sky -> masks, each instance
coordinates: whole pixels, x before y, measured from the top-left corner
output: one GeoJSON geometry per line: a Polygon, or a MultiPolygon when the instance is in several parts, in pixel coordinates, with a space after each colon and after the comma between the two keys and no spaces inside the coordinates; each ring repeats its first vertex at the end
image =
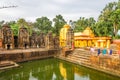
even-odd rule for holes
{"type": "Polygon", "coordinates": [[[117,0],[0,0],[0,7],[6,6],[10,6],[14,5],[19,7],[13,8],[8,8],[0,9],[0,21],[2,20],[9,21],[18,20],[19,18],[23,18],[27,20],[25,21],[30,21],[34,22],[37,18],[43,17],[41,16],[45,16],[47,17],[51,20],[57,15],[61,14],[66,21],[72,20],[76,21],[77,20],[81,17],[89,18],[90,17],[94,17],[96,21],[97,19],[100,14],[100,13],[107,3],[108,4],[110,2],[119,1],[117,0]]]}

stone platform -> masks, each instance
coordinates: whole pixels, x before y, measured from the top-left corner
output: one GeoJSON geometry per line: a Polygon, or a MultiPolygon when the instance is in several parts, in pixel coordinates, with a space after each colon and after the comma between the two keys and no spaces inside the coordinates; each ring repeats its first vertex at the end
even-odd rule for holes
{"type": "Polygon", "coordinates": [[[54,57],[54,54],[55,56],[58,52],[59,54],[59,50],[55,49],[48,49],[50,50],[43,48],[32,48],[30,49],[20,49],[6,50],[1,50],[0,53],[0,61],[5,61],[5,60],[17,62],[22,62],[32,60],[46,58],[50,57],[54,57]]]}
{"type": "Polygon", "coordinates": [[[12,61],[1,61],[0,64],[0,70],[2,70],[12,68],[18,67],[19,65],[12,61]]]}

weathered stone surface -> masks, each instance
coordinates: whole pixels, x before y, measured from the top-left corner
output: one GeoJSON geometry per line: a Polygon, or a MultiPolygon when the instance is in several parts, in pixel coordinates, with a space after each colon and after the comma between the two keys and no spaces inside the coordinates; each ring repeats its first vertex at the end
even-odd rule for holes
{"type": "Polygon", "coordinates": [[[19,33],[18,38],[19,48],[28,48],[29,46],[29,33],[27,29],[28,28],[25,28],[24,26],[19,29],[19,33]]]}
{"type": "Polygon", "coordinates": [[[37,33],[33,32],[30,38],[30,47],[33,48],[37,48],[38,44],[39,43],[37,37],[38,39],[37,33]]]}
{"type": "Polygon", "coordinates": [[[6,24],[2,26],[2,30],[1,33],[2,31],[1,37],[2,35],[1,39],[2,37],[2,47],[6,49],[13,49],[14,47],[14,39],[12,30],[9,25],[6,24]]]}
{"type": "Polygon", "coordinates": [[[46,42],[46,48],[49,49],[54,49],[54,45],[53,36],[51,32],[47,34],[45,44],[46,42]]]}
{"type": "Polygon", "coordinates": [[[45,47],[45,34],[44,33],[40,33],[40,35],[38,37],[38,46],[41,47],[45,47]]]}
{"type": "Polygon", "coordinates": [[[70,49],[72,49],[73,42],[74,38],[74,34],[72,29],[70,28],[69,28],[67,33],[66,36],[66,47],[70,49]]]}

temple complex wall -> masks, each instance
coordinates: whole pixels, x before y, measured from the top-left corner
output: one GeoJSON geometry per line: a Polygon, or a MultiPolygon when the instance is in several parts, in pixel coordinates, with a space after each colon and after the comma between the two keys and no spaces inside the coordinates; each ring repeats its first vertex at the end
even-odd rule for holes
{"type": "Polygon", "coordinates": [[[45,35],[45,34],[41,32],[39,36],[37,33],[33,32],[32,35],[29,35],[29,32],[27,28],[23,26],[19,28],[18,35],[19,36],[15,36],[14,37],[13,32],[10,26],[9,25],[5,25],[1,28],[3,29],[0,29],[0,49],[14,49],[18,48],[19,49],[34,48],[40,48],[55,49],[59,49],[59,38],[57,36],[53,36],[53,34],[51,33],[49,33],[45,35]]]}

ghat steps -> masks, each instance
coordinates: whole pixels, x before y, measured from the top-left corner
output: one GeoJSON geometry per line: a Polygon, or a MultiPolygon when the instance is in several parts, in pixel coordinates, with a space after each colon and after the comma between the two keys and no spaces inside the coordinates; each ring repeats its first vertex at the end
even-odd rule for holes
{"type": "Polygon", "coordinates": [[[81,49],[75,49],[72,54],[67,55],[66,59],[67,58],[69,60],[77,62],[83,64],[89,64],[90,60],[91,53],[89,51],[81,49]]]}

